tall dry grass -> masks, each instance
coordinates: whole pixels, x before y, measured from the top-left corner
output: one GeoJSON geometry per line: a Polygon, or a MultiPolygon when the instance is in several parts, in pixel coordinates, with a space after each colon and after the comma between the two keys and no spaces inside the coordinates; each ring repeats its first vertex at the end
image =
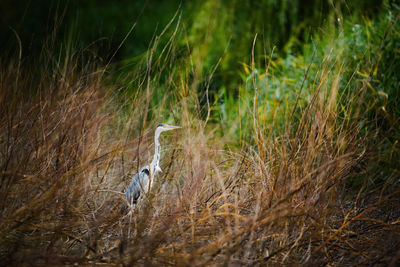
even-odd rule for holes
{"type": "MultiPolygon", "coordinates": [[[[137,96],[127,119],[122,119],[99,68],[90,65],[78,68],[70,58],[64,66],[53,73],[43,70],[39,83],[33,84],[28,73],[17,64],[1,65],[0,105],[2,117],[0,122],[1,180],[0,258],[2,263],[12,265],[24,264],[45,265],[59,264],[156,265],[270,265],[293,264],[316,265],[395,264],[399,257],[399,229],[398,190],[386,195],[366,192],[347,196],[343,182],[364,169],[363,163],[369,152],[368,139],[360,135],[358,119],[362,113],[362,86],[345,107],[339,106],[339,99],[344,97],[339,90],[340,73],[323,64],[316,79],[312,96],[306,107],[302,107],[297,121],[291,115],[281,130],[270,129],[253,107],[248,110],[253,120],[252,137],[239,149],[226,150],[224,137],[218,137],[213,129],[218,126],[203,121],[190,105],[198,105],[196,92],[192,90],[174,103],[181,109],[181,120],[175,122],[184,128],[163,138],[162,174],[158,176],[151,194],[133,209],[132,220],[124,206],[123,191],[139,167],[147,163],[151,157],[153,128],[161,121],[151,121],[139,134],[131,129],[139,129],[147,94],[137,96]]],[[[182,83],[182,90],[190,90],[190,85],[182,83]]]]}

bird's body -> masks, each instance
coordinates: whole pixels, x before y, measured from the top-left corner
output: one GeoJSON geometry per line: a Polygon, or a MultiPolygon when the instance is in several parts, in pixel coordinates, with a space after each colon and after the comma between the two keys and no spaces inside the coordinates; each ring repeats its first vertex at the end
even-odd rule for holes
{"type": "Polygon", "coordinates": [[[149,175],[150,171],[148,166],[145,166],[134,176],[125,192],[125,198],[129,201],[130,205],[136,204],[137,201],[140,195],[145,193],[148,191],[149,181],[149,175]]]}
{"type": "Polygon", "coordinates": [[[155,134],[155,150],[153,159],[149,166],[146,166],[140,169],[140,170],[132,179],[130,183],[125,192],[125,197],[131,206],[132,205],[137,203],[138,199],[141,195],[146,195],[149,191],[154,183],[152,180],[157,173],[162,171],[159,165],[160,160],[161,148],[159,141],[160,132],[176,129],[181,127],[176,126],[172,126],[164,124],[160,124],[156,129],[155,134]]]}

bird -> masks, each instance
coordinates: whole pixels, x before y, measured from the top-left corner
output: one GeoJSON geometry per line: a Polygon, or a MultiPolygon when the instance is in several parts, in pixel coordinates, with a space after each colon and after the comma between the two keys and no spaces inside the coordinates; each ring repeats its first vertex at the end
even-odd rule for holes
{"type": "Polygon", "coordinates": [[[157,173],[162,171],[159,164],[160,163],[161,147],[159,140],[159,137],[162,132],[182,128],[178,126],[174,126],[166,124],[159,124],[155,130],[154,141],[155,144],[154,149],[155,149],[153,159],[150,164],[141,168],[139,172],[133,177],[129,185],[126,189],[125,194],[126,199],[130,205],[136,204],[140,196],[148,193],[150,184],[150,190],[154,182],[154,178],[157,173]]]}

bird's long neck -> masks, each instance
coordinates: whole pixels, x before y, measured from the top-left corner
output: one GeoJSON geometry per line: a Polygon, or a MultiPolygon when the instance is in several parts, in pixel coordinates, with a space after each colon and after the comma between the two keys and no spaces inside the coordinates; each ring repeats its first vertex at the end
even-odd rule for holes
{"type": "Polygon", "coordinates": [[[161,147],[159,141],[159,137],[161,132],[157,129],[155,133],[155,137],[154,144],[155,142],[154,150],[155,148],[153,159],[150,165],[151,169],[151,175],[154,177],[155,174],[161,170],[159,166],[161,150],[161,147]]]}

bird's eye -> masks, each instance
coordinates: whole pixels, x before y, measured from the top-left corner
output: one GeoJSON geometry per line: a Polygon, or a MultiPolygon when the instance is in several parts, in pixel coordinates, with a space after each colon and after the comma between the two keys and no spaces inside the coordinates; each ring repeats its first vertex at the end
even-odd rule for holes
{"type": "Polygon", "coordinates": [[[142,172],[148,175],[149,175],[149,170],[147,169],[143,169],[142,172]]]}
{"type": "Polygon", "coordinates": [[[156,127],[160,127],[164,126],[164,124],[160,124],[156,127]]]}

